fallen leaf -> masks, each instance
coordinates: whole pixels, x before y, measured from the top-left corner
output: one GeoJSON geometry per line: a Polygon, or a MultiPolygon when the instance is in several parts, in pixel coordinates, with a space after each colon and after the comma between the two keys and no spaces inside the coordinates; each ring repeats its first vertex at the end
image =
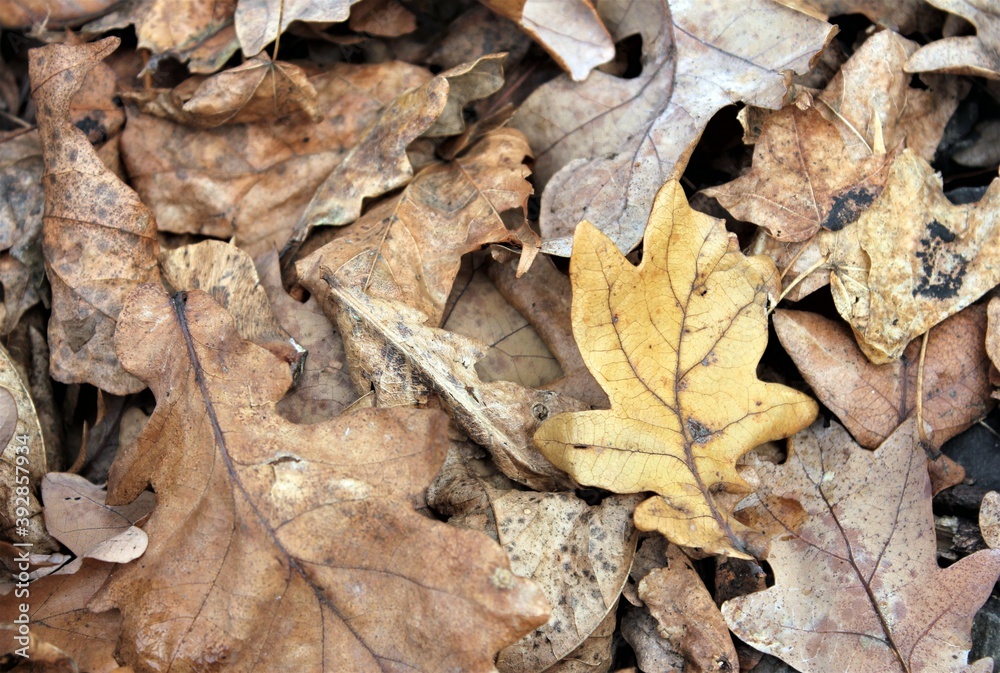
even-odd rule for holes
{"type": "Polygon", "coordinates": [[[976,28],[976,36],[947,37],[932,42],[924,46],[911,57],[906,66],[909,72],[939,72],[983,77],[991,79],[1000,79],[1000,12],[994,3],[977,0],[928,0],[930,5],[964,18],[976,28]]]}
{"type": "Polygon", "coordinates": [[[334,275],[326,275],[326,281],[339,308],[336,317],[340,331],[344,336],[351,373],[359,393],[374,392],[374,405],[392,407],[425,401],[430,392],[436,394],[457,425],[475,441],[490,451],[497,466],[507,477],[540,491],[571,488],[574,484],[566,475],[544,458],[532,444],[531,438],[539,424],[551,415],[584,408],[584,403],[557,393],[526,388],[507,381],[481,382],[473,365],[485,355],[485,345],[450,332],[425,326],[426,316],[404,304],[382,300],[341,284],[334,275]]]}
{"type": "Polygon", "coordinates": [[[318,3],[307,0],[239,0],[235,13],[235,27],[243,53],[247,56],[253,56],[262,51],[268,44],[277,40],[293,21],[328,23],[336,23],[345,21],[349,18],[351,6],[360,0],[322,0],[318,3]]]}
{"type": "Polygon", "coordinates": [[[44,208],[44,194],[41,183],[44,170],[40,140],[37,131],[29,131],[4,139],[0,144],[0,250],[4,251],[0,256],[0,284],[3,288],[3,316],[0,322],[0,333],[9,334],[26,311],[39,302],[44,294],[44,264],[41,248],[42,217],[44,208]]]}
{"type": "Polygon", "coordinates": [[[974,140],[971,145],[955,151],[952,157],[954,161],[964,166],[983,167],[989,167],[996,166],[1000,161],[1000,123],[996,120],[987,120],[976,125],[974,132],[974,140]]]}
{"type": "Polygon", "coordinates": [[[643,37],[642,74],[629,80],[598,71],[579,84],[565,75],[538,88],[523,104],[511,124],[526,133],[536,156],[536,184],[542,188],[540,221],[544,252],[569,256],[575,225],[584,218],[597,222],[625,253],[638,246],[657,190],[666,179],[679,179],[706,123],[720,108],[740,100],[759,107],[780,108],[786,92],[785,71],[804,73],[835,32],[831,26],[767,0],[753,0],[737,6],[727,2],[672,2],[668,11],[665,3],[630,3],[623,0],[598,2],[598,10],[615,41],[637,33],[643,37]]]}
{"type": "Polygon", "coordinates": [[[137,392],[145,386],[121,368],[115,356],[112,341],[117,317],[126,295],[139,284],[158,280],[156,226],[152,215],[136,194],[103,165],[84,134],[68,118],[70,101],[87,73],[119,45],[120,39],[113,37],[81,46],[56,44],[30,51],[30,69],[44,159],[45,214],[43,228],[43,248],[46,272],[52,287],[52,315],[48,326],[52,377],[64,383],[86,382],[116,395],[137,392]]]}
{"type": "Polygon", "coordinates": [[[0,530],[5,541],[31,543],[33,553],[43,553],[58,549],[58,545],[46,532],[42,515],[42,507],[38,499],[39,487],[46,472],[46,454],[39,423],[32,400],[7,351],[0,346],[0,448],[0,530]]]}
{"type": "Polygon", "coordinates": [[[119,0],[1,0],[0,5],[0,27],[6,29],[27,28],[37,24],[45,23],[55,26],[99,15],[115,4],[119,0]]]}
{"type": "Polygon", "coordinates": [[[615,653],[614,646],[616,642],[615,633],[617,625],[617,611],[613,608],[601,623],[581,645],[567,655],[560,661],[546,669],[542,673],[606,673],[611,670],[615,653]]]}
{"type": "Polygon", "coordinates": [[[1000,545],[1000,493],[993,491],[989,491],[984,496],[980,505],[979,518],[979,526],[983,539],[991,549],[997,549],[1000,545]]]}
{"type": "Polygon", "coordinates": [[[765,652],[778,657],[804,673],[838,671],[846,673],[904,671],[991,671],[989,659],[967,666],[972,619],[1000,574],[1000,551],[978,552],[943,570],[937,563],[930,486],[913,419],[900,426],[874,453],[857,447],[840,425],[818,423],[789,441],[787,461],[782,465],[757,465],[762,484],[748,506],[770,520],[773,537],[768,561],[775,574],[775,585],[768,590],[729,600],[721,608],[727,623],[738,637],[765,652]],[[778,503],[785,498],[796,499],[808,515],[796,528],[787,526],[778,503]]]}
{"type": "Polygon", "coordinates": [[[276,409],[283,417],[294,423],[316,423],[333,419],[359,398],[348,373],[342,338],[313,296],[301,304],[286,293],[282,285],[277,251],[274,250],[258,259],[257,265],[261,286],[267,295],[275,317],[284,330],[307,351],[304,364],[292,390],[277,403],[276,409]]]}
{"type": "Polygon", "coordinates": [[[177,248],[161,254],[160,261],[164,279],[174,291],[199,289],[208,293],[232,315],[241,336],[265,348],[288,363],[295,378],[301,369],[307,352],[280,325],[272,312],[268,296],[261,284],[252,259],[245,252],[230,244],[212,240],[177,248]]]}
{"type": "Polygon", "coordinates": [[[460,132],[464,126],[462,110],[467,101],[493,93],[503,84],[502,55],[488,55],[472,63],[458,66],[442,73],[423,86],[401,95],[381,112],[379,117],[365,131],[357,143],[316,190],[282,250],[282,260],[289,259],[316,225],[340,226],[355,221],[361,214],[363,200],[386,193],[409,182],[415,173],[406,152],[408,144],[425,133],[437,136],[460,132]]]}
{"type": "Polygon", "coordinates": [[[408,89],[427,83],[432,75],[422,68],[398,62],[375,65],[338,64],[309,79],[319,95],[317,105],[325,118],[316,124],[293,120],[202,129],[191,128],[129,109],[129,119],[121,139],[122,157],[133,186],[155,214],[160,230],[175,233],[194,233],[224,239],[236,238],[234,242],[254,257],[284,244],[318,186],[342,161],[389,104],[408,89]]]}
{"type": "Polygon", "coordinates": [[[611,400],[611,409],[562,415],[546,421],[535,434],[535,443],[546,457],[581,483],[621,493],[657,492],[635,510],[637,528],[658,531],[677,544],[742,557],[765,552],[760,537],[737,522],[717,502],[718,492],[746,493],[750,488],[736,472],[735,460],[755,446],[794,433],[811,422],[818,410],[814,401],[791,388],[757,380],[756,367],[767,342],[766,303],[777,273],[767,257],[745,258],[720,221],[690,209],[678,182],[670,181],[660,190],[645,233],[643,261],[636,269],[616,249],[614,242],[586,221],[577,230],[570,272],[573,285],[573,331],[586,364],[611,400]]]}
{"type": "Polygon", "coordinates": [[[155,496],[147,490],[129,505],[114,507],[106,505],[107,490],[76,474],[50,472],[41,480],[42,498],[45,504],[45,525],[50,534],[65,545],[77,558],[58,572],[65,573],[78,572],[86,558],[113,563],[127,563],[142,555],[147,545],[147,535],[135,523],[147,517],[155,506],[155,496]]]}
{"type": "Polygon", "coordinates": [[[481,0],[485,5],[498,14],[516,23],[549,53],[574,81],[584,81],[594,67],[614,59],[615,47],[612,38],[589,0],[559,0],[554,3],[548,0],[481,0]]]}
{"type": "Polygon", "coordinates": [[[318,94],[304,71],[294,64],[273,60],[263,52],[238,66],[199,81],[194,87],[193,78],[168,91],[140,91],[129,94],[128,98],[137,101],[147,111],[154,111],[158,116],[190,126],[211,127],[227,124],[260,123],[271,122],[291,117],[296,117],[316,123],[323,119],[316,107],[318,94]]]}
{"type": "Polygon", "coordinates": [[[150,484],[157,493],[157,507],[145,528],[151,542],[142,562],[119,569],[90,604],[96,611],[117,607],[124,615],[118,654],[137,669],[197,667],[210,660],[228,669],[381,671],[396,667],[490,672],[496,651],[548,619],[548,606],[537,587],[513,576],[501,550],[480,534],[449,527],[411,510],[443,459],[445,416],[439,412],[407,409],[364,410],[321,424],[297,426],[278,417],[273,407],[292,382],[284,362],[240,337],[230,316],[203,291],[169,295],[159,286],[145,285],[134,292],[125,306],[115,341],[123,363],[150,384],[158,406],[137,441],[119,453],[109,480],[109,504],[130,502],[150,484]],[[164,623],[164,609],[175,617],[164,623]]]}
{"type": "Polygon", "coordinates": [[[606,394],[588,370],[573,337],[571,323],[571,301],[572,291],[569,278],[559,271],[548,256],[541,255],[527,272],[519,276],[513,264],[492,262],[486,269],[498,292],[524,317],[537,333],[558,362],[564,376],[546,383],[544,387],[581,400],[596,408],[608,408],[610,405],[606,394]]]}
{"type": "Polygon", "coordinates": [[[1000,253],[1000,236],[997,232],[996,204],[1000,198],[1000,182],[995,179],[979,203],[953,206],[943,194],[941,179],[926,162],[908,148],[894,161],[884,192],[852,227],[841,231],[835,240],[847,252],[835,256],[830,286],[838,312],[851,324],[863,352],[874,364],[884,364],[900,356],[911,340],[972,303],[1000,281],[1000,267],[994,261],[1000,253]]]}
{"type": "Polygon", "coordinates": [[[837,127],[812,106],[805,110],[789,106],[765,119],[760,139],[755,144],[753,166],[750,172],[724,185],[707,189],[702,193],[715,199],[738,219],[755,223],[765,228],[776,240],[794,242],[809,240],[822,228],[837,231],[855,220],[882,192],[892,155],[871,153],[857,158],[843,141],[837,127]]]}
{"type": "Polygon", "coordinates": [[[623,619],[622,634],[635,651],[641,669],[648,673],[672,673],[676,671],[706,672],[713,671],[738,671],[738,660],[728,629],[712,598],[690,560],[678,546],[651,538],[643,544],[643,551],[656,567],[633,570],[633,579],[638,583],[637,594],[644,607],[630,606],[623,619]]]}
{"type": "Polygon", "coordinates": [[[350,16],[348,24],[353,31],[384,37],[397,37],[414,32],[417,28],[416,16],[396,0],[361,0],[351,7],[350,16]]]}
{"type": "Polygon", "coordinates": [[[487,344],[487,354],[474,366],[481,381],[507,380],[529,388],[553,389],[548,383],[561,377],[563,373],[559,364],[537,333],[528,322],[504,297],[493,284],[482,266],[476,268],[463,262],[447,305],[442,328],[487,344]]]}
{"type": "Polygon", "coordinates": [[[537,581],[554,609],[548,622],[499,652],[496,668],[502,673],[531,673],[543,671],[568,655],[590,636],[614,610],[631,566],[638,534],[630,520],[631,511],[638,501],[637,496],[609,496],[593,507],[571,493],[533,493],[512,489],[510,483],[499,485],[494,475],[478,475],[464,460],[447,461],[430,492],[435,495],[427,500],[431,506],[452,513],[448,524],[483,531],[499,542],[510,560],[513,574],[537,581]]]}
{"type": "MultiPolygon", "coordinates": [[[[1000,375],[996,370],[1000,361],[1000,298],[994,296],[987,305],[987,328],[985,338],[985,344],[986,352],[993,365],[989,375],[991,383],[995,386],[1000,386],[1000,375]]],[[[994,391],[992,396],[1000,399],[1000,392],[994,391]]]]}
{"type": "Polygon", "coordinates": [[[332,241],[298,263],[297,274],[302,284],[315,295],[326,296],[324,274],[335,273],[347,284],[380,298],[401,301],[429,316],[432,324],[439,324],[463,255],[490,243],[517,241],[517,235],[508,229],[501,215],[507,211],[523,208],[533,189],[527,180],[530,170],[522,163],[531,155],[523,134],[513,129],[499,129],[486,136],[465,155],[450,162],[434,164],[421,171],[399,196],[376,205],[357,221],[341,230],[332,241]]]}
{"type": "Polygon", "coordinates": [[[782,4],[792,7],[824,20],[831,16],[839,16],[851,14],[862,14],[875,23],[901,33],[908,34],[917,30],[926,19],[927,9],[921,0],[781,0],[782,4]]]}
{"type": "MultiPolygon", "coordinates": [[[[130,668],[120,668],[114,656],[115,646],[121,627],[121,615],[116,611],[94,614],[87,609],[88,600],[99,590],[115,565],[87,559],[78,573],[46,576],[31,584],[28,614],[30,633],[36,647],[53,646],[70,657],[75,667],[68,670],[92,673],[132,673],[130,668]]],[[[0,628],[0,651],[12,652],[25,645],[13,639],[18,632],[10,627],[21,614],[19,608],[21,600],[0,600],[0,623],[8,628],[0,628]]]]}
{"type": "MultiPolygon", "coordinates": [[[[882,365],[872,364],[861,351],[847,326],[812,313],[778,310],[774,316],[775,329],[781,343],[821,402],[833,411],[862,447],[874,449],[915,412],[919,369],[920,339],[912,341],[898,360],[882,365]]],[[[946,320],[930,331],[925,354],[922,413],[930,448],[936,449],[986,415],[994,405],[990,400],[989,364],[983,344],[986,337],[986,310],[984,306],[971,306],[946,320]]]]}

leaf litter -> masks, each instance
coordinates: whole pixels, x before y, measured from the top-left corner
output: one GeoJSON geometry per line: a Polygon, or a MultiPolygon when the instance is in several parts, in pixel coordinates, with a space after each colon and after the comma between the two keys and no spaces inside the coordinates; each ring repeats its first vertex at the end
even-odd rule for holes
{"type": "Polygon", "coordinates": [[[127,3],[0,3],[0,286],[0,563],[0,654],[7,669],[123,673],[171,670],[452,671],[577,673],[699,671],[991,671],[993,651],[972,621],[1000,576],[1000,481],[962,447],[994,429],[1000,353],[993,134],[998,118],[996,9],[980,2],[812,0],[726,2],[299,0],[137,0],[127,3]]]}

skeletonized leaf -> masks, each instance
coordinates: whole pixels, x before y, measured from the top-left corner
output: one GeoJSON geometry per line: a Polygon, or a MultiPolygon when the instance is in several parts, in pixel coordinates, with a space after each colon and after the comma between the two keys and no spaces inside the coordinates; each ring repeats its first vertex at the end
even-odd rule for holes
{"type": "Polygon", "coordinates": [[[110,393],[121,395],[141,391],[145,385],[123,369],[114,354],[113,339],[116,321],[126,295],[139,284],[158,281],[156,226],[152,214],[135,193],[102,163],[85,135],[69,120],[69,103],[88,72],[116,48],[120,39],[113,37],[80,46],[56,44],[30,51],[30,70],[45,164],[44,184],[46,201],[43,228],[43,246],[46,270],[52,289],[52,315],[48,327],[52,377],[64,383],[88,382],[110,393]]]}
{"type": "Polygon", "coordinates": [[[744,257],[720,221],[690,209],[680,184],[671,180],[659,192],[645,233],[643,262],[635,268],[617,251],[614,242],[587,221],[577,229],[570,272],[573,285],[573,330],[585,362],[611,400],[611,409],[560,415],[545,422],[535,434],[535,442],[545,456],[580,482],[622,493],[657,492],[635,510],[639,529],[658,531],[677,544],[745,557],[764,553],[763,539],[737,522],[716,497],[722,492],[747,493],[750,486],[737,474],[735,460],[759,444],[793,434],[811,422],[818,410],[811,398],[784,386],[757,380],[756,367],[767,343],[766,303],[777,276],[772,262],[765,257],[744,257]]]}
{"type": "Polygon", "coordinates": [[[286,364],[269,352],[241,338],[231,317],[208,295],[198,290],[169,296],[161,287],[146,285],[132,292],[115,338],[122,362],[150,385],[158,407],[136,441],[120,453],[109,478],[109,503],[130,502],[150,484],[157,493],[157,507],[145,528],[150,542],[142,563],[118,569],[91,604],[97,611],[117,607],[123,612],[123,633],[118,652],[130,665],[141,669],[196,668],[211,659],[220,670],[382,671],[400,668],[489,672],[497,650],[548,619],[548,606],[536,586],[513,575],[501,550],[486,537],[430,520],[412,509],[443,460],[446,418],[441,412],[400,408],[359,411],[326,423],[296,426],[279,417],[273,408],[292,382],[286,364]]]}
{"type": "Polygon", "coordinates": [[[728,624],[740,639],[789,663],[802,673],[983,672],[993,669],[989,659],[967,665],[972,620],[1000,573],[1000,550],[980,551],[943,570],[937,563],[930,484],[913,420],[906,421],[874,453],[858,447],[838,423],[824,429],[822,421],[789,440],[788,459],[781,465],[758,464],[762,484],[747,506],[774,536],[768,561],[776,577],[771,589],[727,601],[721,608],[728,624]],[[789,522],[782,504],[790,498],[805,508],[806,518],[789,522]]]}

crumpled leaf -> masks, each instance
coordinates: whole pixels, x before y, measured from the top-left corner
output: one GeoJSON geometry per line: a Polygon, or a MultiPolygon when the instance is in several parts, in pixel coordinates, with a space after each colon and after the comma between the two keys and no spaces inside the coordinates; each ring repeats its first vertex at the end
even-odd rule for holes
{"type": "Polygon", "coordinates": [[[257,265],[261,286],[267,294],[274,315],[279,323],[307,352],[304,364],[292,390],[277,403],[276,410],[285,418],[295,423],[315,423],[332,419],[349,407],[358,397],[348,372],[342,339],[335,327],[324,313],[316,298],[312,296],[302,304],[286,293],[282,285],[277,251],[274,250],[258,259],[257,265]]]}
{"type": "Polygon", "coordinates": [[[231,26],[237,0],[220,0],[208,3],[201,0],[129,0],[118,5],[113,12],[84,27],[88,33],[101,33],[114,28],[124,28],[134,24],[139,49],[148,49],[153,56],[152,61],[154,66],[159,59],[169,56],[181,61],[195,63],[207,61],[213,63],[215,67],[195,68],[191,72],[213,72],[221,67],[237,48],[231,26]]]}
{"type": "Polygon", "coordinates": [[[703,194],[715,198],[738,219],[755,223],[765,228],[776,240],[793,242],[806,241],[823,228],[835,231],[854,221],[882,191],[892,156],[886,153],[856,157],[843,141],[835,124],[825,119],[818,109],[812,107],[802,110],[795,106],[789,106],[765,119],[760,138],[755,146],[753,165],[750,172],[726,184],[704,190],[703,194]]]}
{"type": "Polygon", "coordinates": [[[317,124],[294,120],[203,129],[191,128],[129,109],[129,119],[121,140],[122,157],[132,184],[155,214],[160,230],[174,233],[194,233],[224,239],[235,238],[235,242],[254,257],[284,243],[316,189],[362,138],[367,127],[374,124],[388,104],[409,89],[426,83],[433,77],[425,69],[399,62],[374,65],[335,64],[328,71],[309,78],[318,94],[318,107],[325,117],[317,124]]]}
{"type": "Polygon", "coordinates": [[[421,134],[444,135],[460,132],[464,126],[461,110],[468,101],[494,93],[503,83],[502,65],[503,55],[494,54],[456,67],[442,73],[423,86],[402,95],[386,107],[367,129],[356,144],[316,190],[301,216],[282,251],[282,260],[288,259],[309,234],[313,227],[322,225],[339,226],[355,221],[361,214],[363,200],[383,194],[408,183],[413,176],[413,168],[406,152],[407,146],[421,134]]]}
{"type": "Polygon", "coordinates": [[[908,72],[938,72],[985,77],[991,79],[1000,79],[1000,9],[990,0],[928,0],[929,4],[940,9],[962,17],[975,26],[977,34],[973,36],[946,37],[925,45],[911,57],[906,66],[908,72]]]}
{"type": "Polygon", "coordinates": [[[236,8],[235,17],[235,27],[244,55],[251,56],[258,54],[270,43],[275,41],[288,27],[294,21],[329,23],[336,23],[345,21],[349,18],[351,6],[361,0],[240,0],[236,8]]]}
{"type": "Polygon", "coordinates": [[[549,621],[517,642],[502,649],[497,658],[497,669],[502,673],[533,673],[543,671],[568,655],[613,613],[631,566],[638,534],[630,519],[632,509],[639,500],[638,496],[609,496],[593,507],[571,493],[536,493],[512,489],[510,483],[499,482],[496,475],[478,473],[474,462],[461,452],[451,454],[429,491],[428,504],[451,515],[449,525],[483,531],[499,542],[510,559],[513,574],[537,581],[554,609],[549,621]]]}
{"type": "Polygon", "coordinates": [[[124,622],[118,652],[129,664],[141,669],[196,668],[211,660],[221,670],[330,670],[381,671],[399,667],[490,672],[496,650],[548,619],[548,606],[537,587],[513,576],[501,550],[482,535],[449,527],[411,510],[443,459],[446,417],[438,412],[408,409],[362,410],[326,423],[298,426],[279,418],[273,407],[292,382],[285,362],[240,337],[231,318],[205,293],[197,291],[169,296],[161,287],[146,285],[134,291],[124,309],[116,340],[122,362],[149,383],[158,404],[137,441],[119,454],[109,480],[109,504],[127,503],[152,484],[159,502],[145,529],[151,542],[142,562],[119,569],[91,603],[93,609],[121,608],[124,622]],[[164,609],[174,617],[164,622],[164,609]]]}
{"type": "Polygon", "coordinates": [[[38,489],[46,472],[46,453],[39,421],[30,395],[7,351],[0,346],[0,459],[0,531],[4,540],[31,543],[33,554],[58,550],[58,545],[46,531],[42,514],[42,507],[38,499],[38,489]]]}
{"type": "Polygon", "coordinates": [[[584,218],[597,223],[625,253],[638,246],[656,191],[667,178],[679,179],[705,125],[718,109],[740,100],[759,107],[780,108],[786,91],[785,71],[806,72],[812,57],[820,52],[835,30],[831,26],[767,0],[753,0],[740,4],[686,0],[664,3],[633,3],[626,0],[605,0],[596,6],[615,41],[639,33],[643,43],[642,74],[629,80],[598,71],[579,84],[564,76],[541,86],[526,100],[511,123],[526,133],[536,156],[536,184],[542,188],[540,221],[544,252],[569,256],[574,226],[584,218]]]}
{"type": "Polygon", "coordinates": [[[129,505],[113,507],[106,504],[107,491],[76,474],[50,472],[41,480],[42,495],[45,506],[45,525],[49,533],[70,549],[77,558],[57,572],[64,573],[78,572],[86,558],[113,563],[127,563],[141,556],[147,547],[147,535],[135,523],[145,519],[155,506],[156,500],[153,493],[145,491],[129,505]]]}
{"type": "Polygon", "coordinates": [[[146,111],[185,125],[209,128],[226,124],[263,123],[293,117],[318,123],[323,117],[316,108],[318,93],[304,71],[294,64],[273,60],[263,51],[236,67],[223,71],[205,79],[191,78],[172,90],[162,91],[157,90],[130,92],[127,97],[141,105],[146,111]]]}
{"type": "Polygon", "coordinates": [[[758,464],[762,484],[748,505],[774,536],[768,561],[776,577],[772,589],[729,600],[722,607],[723,616],[736,635],[756,648],[780,658],[804,673],[920,671],[948,672],[992,670],[990,659],[967,665],[972,617],[987,598],[1000,572],[1000,549],[977,552],[942,570],[937,563],[930,486],[913,419],[903,424],[874,453],[858,447],[838,423],[825,428],[821,421],[789,441],[788,458],[783,465],[758,464]],[[789,498],[798,501],[807,513],[806,519],[789,524],[782,503],[789,498]]]}
{"type": "Polygon", "coordinates": [[[518,242],[518,234],[508,229],[501,215],[510,210],[523,210],[533,188],[527,180],[530,171],[523,161],[531,156],[523,134],[513,129],[499,129],[487,135],[465,155],[450,162],[434,164],[422,170],[399,196],[377,204],[356,222],[343,229],[332,241],[297,264],[299,281],[314,294],[326,296],[324,274],[334,272],[347,284],[381,298],[403,302],[429,316],[434,325],[439,324],[463,255],[490,243],[518,242]]]}
{"type": "Polygon", "coordinates": [[[426,401],[429,394],[436,394],[457,425],[475,441],[490,451],[497,466],[506,476],[539,491],[571,488],[575,483],[540,454],[530,440],[539,423],[555,413],[586,408],[582,402],[554,392],[529,389],[507,381],[482,382],[475,371],[474,364],[486,354],[485,345],[454,333],[425,326],[426,316],[404,304],[382,300],[342,284],[333,274],[324,277],[339,308],[336,313],[339,330],[344,334],[351,374],[359,393],[374,392],[374,406],[392,407],[426,401]]]}
{"type": "Polygon", "coordinates": [[[712,598],[690,560],[681,549],[661,538],[649,538],[643,544],[640,554],[644,563],[634,565],[632,575],[637,584],[637,597],[641,602],[639,607],[629,606],[623,619],[622,634],[634,649],[642,670],[647,673],[739,671],[739,662],[727,627],[712,598]]]}
{"type": "Polygon", "coordinates": [[[263,347],[288,363],[295,378],[299,372],[307,351],[291,337],[278,322],[271,310],[270,301],[259,279],[252,259],[244,252],[231,244],[210,240],[169,250],[161,254],[160,261],[164,279],[174,291],[199,289],[208,293],[234,317],[238,331],[242,337],[263,347]]]}
{"type": "Polygon", "coordinates": [[[560,661],[547,669],[542,673],[608,673],[611,669],[614,660],[616,640],[615,634],[617,623],[617,610],[612,609],[598,627],[579,646],[560,661]]]}
{"type": "Polygon", "coordinates": [[[0,251],[0,282],[3,288],[3,315],[0,321],[0,334],[9,334],[26,311],[40,301],[44,292],[44,264],[41,248],[42,219],[44,208],[44,193],[42,186],[44,167],[39,136],[37,130],[18,134],[0,141],[0,251]]]}
{"type": "Polygon", "coordinates": [[[734,520],[718,500],[719,493],[747,493],[750,486],[737,474],[735,460],[757,445],[792,434],[812,422],[818,407],[810,398],[785,386],[758,381],[755,369],[767,343],[766,304],[777,274],[769,258],[742,256],[734,236],[727,233],[721,221],[690,209],[679,182],[670,181],[660,190],[646,230],[643,262],[635,268],[616,250],[614,242],[587,221],[577,229],[570,272],[573,285],[573,331],[586,364],[611,400],[611,409],[562,415],[548,420],[535,432],[535,443],[547,458],[581,483],[623,493],[652,491],[658,494],[638,506],[635,515],[637,528],[658,531],[677,544],[740,557],[764,553],[763,539],[734,520]]]}
{"type": "Polygon", "coordinates": [[[348,24],[352,31],[384,37],[398,37],[412,32],[417,29],[417,17],[397,0],[361,0],[351,7],[350,16],[348,24]]]}
{"type": "Polygon", "coordinates": [[[80,46],[56,44],[30,51],[30,72],[45,163],[44,185],[46,198],[43,231],[45,267],[52,289],[52,315],[48,326],[52,378],[65,383],[87,382],[111,393],[122,395],[141,391],[145,386],[122,368],[115,356],[112,342],[116,321],[126,295],[140,283],[158,281],[156,226],[152,214],[135,193],[102,163],[84,134],[68,118],[70,101],[88,72],[118,46],[120,39],[113,37],[80,46]]]}
{"type": "Polygon", "coordinates": [[[851,324],[863,352],[874,364],[884,364],[900,356],[910,341],[979,298],[1000,282],[1000,220],[997,216],[1000,199],[1000,181],[994,180],[979,203],[955,206],[944,196],[941,179],[926,162],[908,148],[894,161],[884,192],[852,227],[842,230],[833,241],[843,252],[832,256],[831,290],[838,312],[851,324]]]}
{"type": "MultiPolygon", "coordinates": [[[[875,449],[907,418],[915,412],[921,339],[912,341],[898,360],[882,365],[872,364],[860,350],[847,326],[812,313],[779,310],[774,313],[775,330],[783,346],[821,402],[833,412],[862,447],[875,449]]],[[[986,415],[993,407],[990,397],[989,362],[983,345],[986,337],[986,311],[984,306],[970,306],[930,331],[924,361],[922,414],[931,448],[936,449],[986,415]]]]}
{"type": "Polygon", "coordinates": [[[918,30],[927,17],[928,9],[921,0],[779,0],[785,5],[824,20],[829,17],[851,14],[862,14],[875,23],[901,33],[908,34],[918,30]]]}
{"type": "MultiPolygon", "coordinates": [[[[985,342],[985,346],[987,354],[993,365],[994,369],[997,369],[1000,362],[1000,297],[993,297],[987,306],[987,328],[985,342]]],[[[995,371],[991,369],[990,376],[990,380],[993,385],[1000,386],[1000,375],[995,371]]],[[[992,396],[995,398],[1000,398],[1000,391],[995,391],[992,396]]]]}
{"type": "Polygon", "coordinates": [[[613,40],[589,0],[559,0],[555,3],[548,0],[481,0],[485,5],[498,14],[516,23],[552,56],[574,81],[584,81],[593,68],[614,58],[615,48],[613,40]]]}
{"type": "MultiPolygon", "coordinates": [[[[78,573],[53,575],[39,579],[30,585],[29,618],[31,636],[36,639],[33,649],[45,651],[53,647],[69,656],[76,667],[68,670],[92,673],[131,673],[131,668],[120,668],[114,656],[115,646],[121,626],[121,615],[116,611],[107,611],[96,615],[86,608],[89,600],[100,588],[115,565],[90,559],[85,562],[78,573]]],[[[12,652],[24,645],[12,639],[18,632],[9,627],[19,615],[19,600],[0,600],[0,652],[12,652]]]]}

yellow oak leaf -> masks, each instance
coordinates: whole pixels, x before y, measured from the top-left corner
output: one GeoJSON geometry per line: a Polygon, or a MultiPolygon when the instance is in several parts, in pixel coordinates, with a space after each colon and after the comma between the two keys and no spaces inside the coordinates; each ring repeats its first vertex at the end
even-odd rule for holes
{"type": "Polygon", "coordinates": [[[809,425],[818,411],[814,400],[785,386],[758,381],[755,370],[767,343],[766,297],[776,290],[777,273],[772,261],[762,256],[745,257],[720,221],[690,209],[679,182],[670,180],[658,192],[645,233],[643,262],[635,268],[621,255],[613,241],[586,220],[576,230],[570,270],[573,289],[572,325],[584,362],[611,399],[611,409],[560,414],[541,424],[533,439],[548,460],[582,483],[621,493],[652,491],[658,494],[637,506],[634,522],[642,530],[657,530],[677,544],[745,558],[765,552],[762,537],[732,518],[719,493],[746,493],[752,489],[736,472],[736,460],[757,445],[793,434],[809,425]]]}

